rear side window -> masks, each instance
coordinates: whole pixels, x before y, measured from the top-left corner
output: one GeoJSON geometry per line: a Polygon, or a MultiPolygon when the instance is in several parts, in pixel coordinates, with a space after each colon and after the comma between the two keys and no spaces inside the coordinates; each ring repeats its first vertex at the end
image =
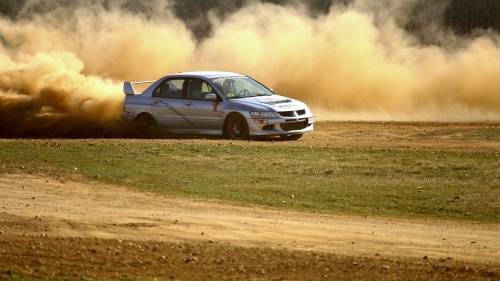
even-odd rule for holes
{"type": "Polygon", "coordinates": [[[164,82],[159,86],[154,91],[152,96],[158,98],[163,98],[182,99],[183,97],[183,91],[185,80],[183,79],[171,79],[173,80],[168,80],[164,82]]]}

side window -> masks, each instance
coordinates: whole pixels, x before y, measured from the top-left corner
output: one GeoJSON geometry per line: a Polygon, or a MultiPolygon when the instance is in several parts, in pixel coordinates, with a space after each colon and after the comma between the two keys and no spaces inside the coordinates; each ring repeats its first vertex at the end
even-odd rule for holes
{"type": "Polygon", "coordinates": [[[182,99],[183,97],[183,88],[185,80],[183,79],[173,79],[165,81],[161,84],[161,85],[156,88],[152,95],[153,97],[162,98],[182,99]]]}
{"type": "Polygon", "coordinates": [[[198,79],[192,79],[187,82],[188,87],[188,99],[197,100],[205,100],[206,95],[212,93],[216,93],[215,91],[210,85],[203,81],[198,79]]]}

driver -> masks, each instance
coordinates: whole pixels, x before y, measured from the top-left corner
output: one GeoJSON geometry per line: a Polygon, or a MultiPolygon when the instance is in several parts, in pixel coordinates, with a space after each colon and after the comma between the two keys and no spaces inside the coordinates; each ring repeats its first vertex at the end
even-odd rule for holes
{"type": "Polygon", "coordinates": [[[234,97],[237,95],[235,85],[234,86],[235,82],[234,79],[225,79],[223,83],[223,92],[225,93],[227,97],[234,97]]]}

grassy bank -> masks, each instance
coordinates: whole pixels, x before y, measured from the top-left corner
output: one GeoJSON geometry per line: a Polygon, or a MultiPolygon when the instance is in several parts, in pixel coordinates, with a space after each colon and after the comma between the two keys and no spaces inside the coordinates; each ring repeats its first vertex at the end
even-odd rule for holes
{"type": "Polygon", "coordinates": [[[459,151],[365,148],[315,147],[298,143],[284,146],[280,144],[215,141],[203,142],[170,142],[161,140],[149,141],[102,140],[2,140],[0,144],[0,166],[4,172],[33,172],[64,176],[81,175],[98,181],[132,187],[137,189],[187,197],[216,199],[317,212],[377,215],[401,217],[426,217],[448,219],[463,219],[490,222],[500,222],[500,156],[498,152],[486,151],[459,151]]]}

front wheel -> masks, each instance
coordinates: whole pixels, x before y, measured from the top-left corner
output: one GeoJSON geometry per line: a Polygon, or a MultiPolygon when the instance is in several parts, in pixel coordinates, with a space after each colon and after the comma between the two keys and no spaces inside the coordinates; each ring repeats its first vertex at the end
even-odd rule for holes
{"type": "Polygon", "coordinates": [[[280,137],[281,140],[290,141],[294,141],[298,140],[303,137],[303,134],[293,134],[291,135],[285,135],[280,137]]]}
{"type": "Polygon", "coordinates": [[[244,140],[249,139],[249,130],[248,125],[246,120],[243,116],[235,114],[233,114],[228,117],[225,123],[224,131],[227,137],[227,138],[235,140],[244,140]]]}

